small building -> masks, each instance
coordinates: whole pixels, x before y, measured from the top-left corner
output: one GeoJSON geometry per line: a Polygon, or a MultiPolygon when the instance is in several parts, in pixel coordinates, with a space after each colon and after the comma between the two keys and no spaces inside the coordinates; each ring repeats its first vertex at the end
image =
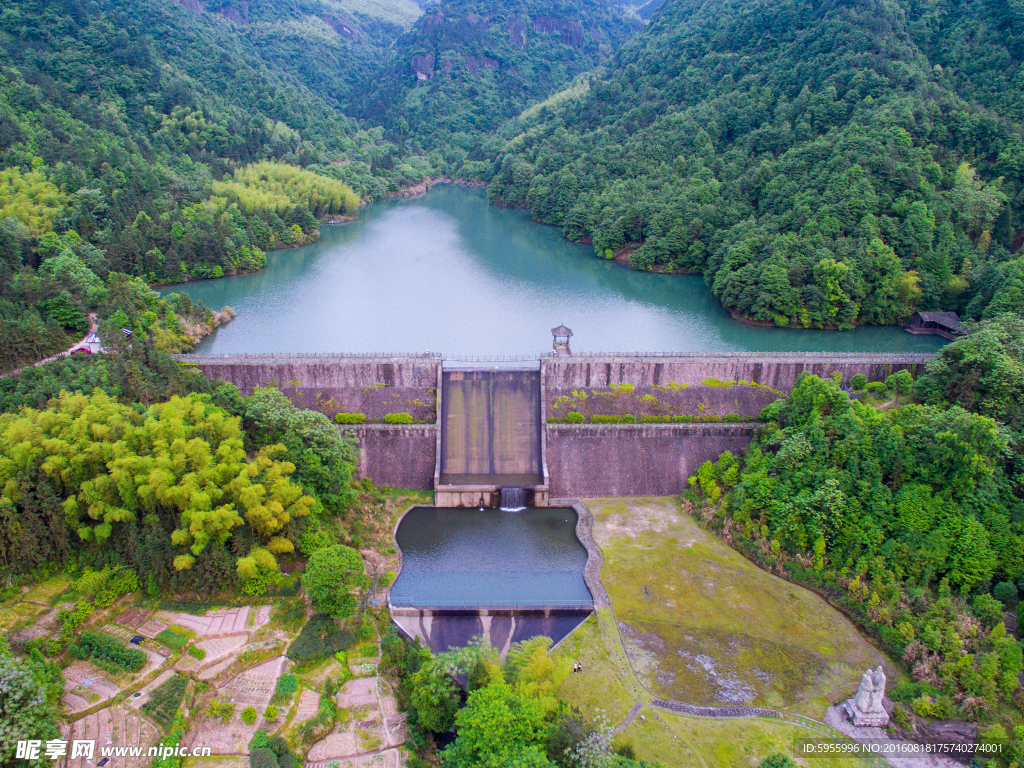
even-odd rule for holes
{"type": "Polygon", "coordinates": [[[569,339],[573,334],[571,330],[563,324],[551,330],[553,337],[553,348],[556,356],[561,357],[570,356],[571,352],[569,344],[569,339]]]}
{"type": "Polygon", "coordinates": [[[90,332],[86,338],[85,343],[85,347],[90,353],[95,354],[104,352],[101,338],[94,332],[90,332]]]}
{"type": "Polygon", "coordinates": [[[950,311],[942,312],[916,312],[912,317],[911,323],[906,329],[912,334],[930,334],[939,335],[944,338],[952,340],[963,333],[963,327],[957,313],[950,311]]]}

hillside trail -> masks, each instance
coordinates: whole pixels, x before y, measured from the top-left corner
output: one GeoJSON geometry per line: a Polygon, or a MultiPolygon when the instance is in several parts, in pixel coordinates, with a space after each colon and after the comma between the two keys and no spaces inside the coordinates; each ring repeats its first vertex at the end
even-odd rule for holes
{"type": "Polygon", "coordinates": [[[95,313],[89,313],[88,317],[90,321],[90,329],[81,339],[66,350],[39,361],[0,375],[0,379],[17,376],[26,370],[46,364],[75,353],[79,350],[86,348],[86,343],[89,336],[96,331],[98,325],[95,313]]]}

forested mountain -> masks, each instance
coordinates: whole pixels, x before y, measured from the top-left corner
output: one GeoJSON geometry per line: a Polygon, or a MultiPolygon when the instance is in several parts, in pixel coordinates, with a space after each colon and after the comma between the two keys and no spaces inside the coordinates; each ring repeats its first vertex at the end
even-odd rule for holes
{"type": "MultiPolygon", "coordinates": [[[[572,81],[575,76],[609,60],[617,48],[643,26],[637,17],[604,0],[584,4],[570,0],[445,0],[429,8],[409,32],[398,39],[387,67],[367,85],[364,104],[358,113],[370,122],[384,125],[398,137],[414,137],[425,150],[440,150],[448,163],[457,166],[480,144],[482,135],[572,81]]],[[[475,152],[470,161],[481,159],[475,152]]]]}
{"type": "Polygon", "coordinates": [[[425,170],[379,160],[397,152],[378,131],[363,131],[341,112],[348,80],[371,66],[388,35],[396,34],[419,10],[396,1],[388,19],[349,13],[339,2],[210,3],[216,14],[194,0],[181,5],[165,0],[49,3],[31,0],[6,4],[0,16],[0,363],[5,369],[69,346],[64,329],[81,332],[85,313],[101,304],[102,285],[109,273],[125,273],[164,283],[248,271],[262,267],[265,249],[309,242],[318,236],[316,217],[352,212],[360,197],[375,198],[419,180],[425,170]]]}
{"type": "Polygon", "coordinates": [[[562,225],[570,239],[591,239],[599,256],[628,255],[632,266],[649,270],[702,272],[715,295],[737,315],[768,324],[844,328],[860,323],[898,323],[916,309],[955,309],[975,318],[1024,309],[1021,261],[1016,258],[1024,188],[1024,152],[1020,122],[1024,76],[1020,75],[1020,23],[1013,5],[872,0],[843,3],[678,0],[660,8],[643,34],[623,47],[603,76],[506,126],[504,147],[494,153],[490,193],[493,201],[530,208],[537,220],[562,225]]]}

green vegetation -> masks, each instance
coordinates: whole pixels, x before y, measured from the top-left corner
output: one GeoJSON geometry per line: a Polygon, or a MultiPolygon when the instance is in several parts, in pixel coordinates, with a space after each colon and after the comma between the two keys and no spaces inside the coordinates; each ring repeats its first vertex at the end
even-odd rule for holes
{"type": "Polygon", "coordinates": [[[184,674],[176,673],[152,692],[148,701],[140,709],[166,729],[170,726],[184,699],[189,680],[184,674]]]}
{"type": "Polygon", "coordinates": [[[530,209],[537,220],[560,225],[571,240],[589,239],[601,257],[625,248],[635,269],[701,272],[715,296],[735,314],[768,325],[843,328],[861,323],[890,324],[905,321],[915,309],[955,309],[973,318],[1021,307],[1021,261],[1013,255],[1024,183],[1019,104],[1023,103],[1016,43],[992,30],[1013,26],[1011,10],[943,2],[928,6],[892,0],[846,3],[822,10],[807,0],[714,3],[664,3],[643,34],[623,46],[612,67],[591,77],[590,87],[554,108],[510,122],[489,147],[491,200],[530,209]],[[985,107],[1009,104],[996,114],[985,107]]]}
{"type": "Polygon", "coordinates": [[[94,660],[103,666],[108,666],[120,670],[135,672],[139,671],[146,663],[146,655],[143,651],[136,649],[128,649],[118,640],[108,635],[92,630],[84,630],[75,643],[71,644],[68,649],[70,654],[79,658],[94,660]]]}
{"type": "MultiPolygon", "coordinates": [[[[1007,471],[1007,435],[994,420],[954,406],[910,405],[884,412],[852,400],[833,381],[802,374],[790,398],[776,402],[761,414],[768,424],[741,462],[727,452],[715,464],[704,464],[690,483],[710,503],[700,517],[755,560],[824,591],[878,638],[886,652],[906,663],[914,681],[907,689],[907,698],[930,697],[935,715],[976,719],[995,715],[1006,700],[1016,703],[1020,688],[1016,677],[1024,668],[1020,644],[1006,636],[1000,603],[988,594],[994,581],[1018,579],[1022,569],[1018,511],[1020,507],[1007,471]]],[[[932,375],[943,372],[941,360],[932,375]]]]}
{"type": "Polygon", "coordinates": [[[171,628],[167,628],[158,633],[154,640],[174,650],[179,651],[188,643],[191,638],[190,634],[176,631],[171,628]]]}
{"type": "Polygon", "coordinates": [[[357,603],[353,590],[365,587],[368,583],[364,571],[365,567],[360,552],[341,544],[317,550],[310,559],[305,573],[302,579],[303,586],[310,597],[314,609],[337,619],[345,618],[352,615],[357,603]]]}
{"type": "Polygon", "coordinates": [[[382,128],[365,131],[336,110],[350,96],[354,80],[367,77],[383,50],[418,10],[394,1],[388,14],[362,8],[351,15],[332,0],[293,3],[273,2],[245,9],[243,33],[226,24],[214,3],[183,5],[162,0],[102,0],[84,9],[32,0],[7,3],[0,28],[0,365],[7,370],[66,348],[89,328],[84,313],[96,309],[96,297],[85,293],[115,272],[165,284],[260,270],[267,249],[309,243],[318,237],[317,218],[353,212],[363,196],[373,200],[422,179],[426,171],[395,160],[404,150],[384,140],[382,128]],[[361,44],[353,45],[343,34],[357,35],[361,44]]]}
{"type": "Polygon", "coordinates": [[[722,542],[704,532],[677,505],[663,500],[630,499],[589,502],[594,518],[594,535],[606,558],[601,575],[619,622],[629,628],[622,632],[633,666],[640,678],[657,696],[695,704],[749,703],[776,708],[798,705],[810,716],[822,718],[831,691],[857,683],[862,670],[884,662],[846,618],[824,606],[815,594],[792,586],[758,568],[722,542]]]}
{"type": "Polygon", "coordinates": [[[239,421],[195,394],[152,406],[144,412],[119,404],[98,389],[91,397],[63,393],[48,411],[23,410],[20,415],[0,416],[0,482],[6,484],[0,504],[32,514],[36,492],[61,500],[66,524],[39,543],[35,553],[12,530],[4,530],[1,543],[7,551],[7,567],[29,569],[42,560],[67,558],[74,546],[120,551],[124,544],[114,529],[128,528],[138,532],[140,521],[152,537],[169,523],[175,525],[168,539],[152,543],[176,571],[186,571],[212,557],[233,562],[226,548],[235,528],[248,527],[249,548],[235,555],[233,564],[240,578],[249,579],[278,568],[275,554],[293,551],[295,545],[281,533],[291,519],[306,516],[314,500],[288,479],[295,466],[273,458],[285,451],[284,446],[264,446],[251,462],[246,458],[239,421]],[[22,474],[48,479],[28,495],[9,481],[22,474]],[[94,453],[108,456],[106,465],[76,458],[94,453]],[[136,449],[119,449],[115,457],[114,444],[136,449]],[[73,546],[71,534],[81,543],[73,546]],[[181,548],[174,553],[169,543],[181,548]]]}
{"type": "Polygon", "coordinates": [[[21,761],[15,758],[18,740],[44,740],[61,738],[56,723],[57,707],[63,692],[63,683],[59,666],[45,662],[38,658],[21,659],[9,654],[5,640],[0,639],[0,688],[3,692],[3,705],[0,709],[0,731],[6,735],[0,746],[0,760],[5,765],[20,766],[21,761]]]}
{"type": "Polygon", "coordinates": [[[414,420],[411,414],[407,412],[397,412],[395,413],[389,413],[384,415],[384,422],[394,424],[411,424],[414,420]]]}
{"type": "Polygon", "coordinates": [[[290,703],[298,689],[298,678],[293,674],[287,673],[280,676],[276,684],[272,700],[276,704],[286,705],[290,703]]]}
{"type": "Polygon", "coordinates": [[[327,615],[317,613],[303,627],[302,631],[287,649],[287,656],[298,664],[310,664],[328,657],[349,647],[356,640],[355,636],[350,630],[340,629],[336,621],[327,615]]]}
{"type": "Polygon", "coordinates": [[[366,419],[366,415],[362,413],[350,413],[340,412],[335,415],[335,422],[339,424],[360,424],[364,423],[366,419]]]}
{"type": "MultiPolygon", "coordinates": [[[[398,39],[392,57],[363,94],[365,105],[358,109],[359,116],[385,126],[397,139],[413,138],[429,155],[430,165],[443,172],[475,179],[486,166],[480,150],[489,133],[531,104],[570,84],[577,75],[608,61],[620,44],[639,29],[638,19],[626,17],[616,5],[602,1],[585,4],[568,3],[555,0],[519,0],[515,2],[444,0],[428,8],[409,33],[398,39]]],[[[405,165],[416,167],[411,159],[405,165]]]]}
{"type": "MultiPolygon", "coordinates": [[[[356,495],[352,487],[353,447],[323,415],[294,408],[278,391],[259,390],[247,399],[227,384],[216,388],[197,373],[157,357],[158,366],[133,368],[135,357],[118,355],[114,360],[99,360],[80,366],[61,362],[36,371],[24,382],[13,378],[7,402],[40,401],[57,387],[82,388],[92,395],[62,393],[47,407],[0,415],[0,508],[12,511],[0,522],[0,550],[10,574],[27,574],[47,563],[91,566],[78,587],[104,605],[141,585],[212,593],[235,584],[256,595],[277,584],[278,559],[297,549],[308,555],[333,543],[353,511],[356,495]],[[92,381],[111,383],[134,372],[159,378],[166,369],[171,373],[155,391],[196,386],[209,394],[193,394],[147,407],[120,404],[92,381]],[[104,456],[106,464],[76,459],[92,451],[104,456]],[[54,524],[49,520],[54,503],[62,510],[54,524]],[[338,519],[340,527],[324,525],[327,519],[338,519]]],[[[167,608],[200,611],[207,606],[187,601],[167,608]]],[[[294,594],[298,579],[280,588],[294,594]]]]}

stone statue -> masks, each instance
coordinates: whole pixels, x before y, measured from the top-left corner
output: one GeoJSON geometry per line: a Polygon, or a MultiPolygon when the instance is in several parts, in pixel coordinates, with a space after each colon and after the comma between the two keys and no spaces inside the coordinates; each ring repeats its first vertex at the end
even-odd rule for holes
{"type": "Polygon", "coordinates": [[[874,671],[866,670],[862,677],[859,688],[854,698],[848,700],[846,704],[847,713],[855,726],[872,726],[879,727],[887,725],[889,717],[883,706],[883,701],[887,679],[880,664],[874,671]]]}
{"type": "Polygon", "coordinates": [[[884,712],[883,701],[887,679],[885,674],[880,664],[873,673],[874,690],[872,692],[869,709],[866,711],[874,713],[884,712]]]}

